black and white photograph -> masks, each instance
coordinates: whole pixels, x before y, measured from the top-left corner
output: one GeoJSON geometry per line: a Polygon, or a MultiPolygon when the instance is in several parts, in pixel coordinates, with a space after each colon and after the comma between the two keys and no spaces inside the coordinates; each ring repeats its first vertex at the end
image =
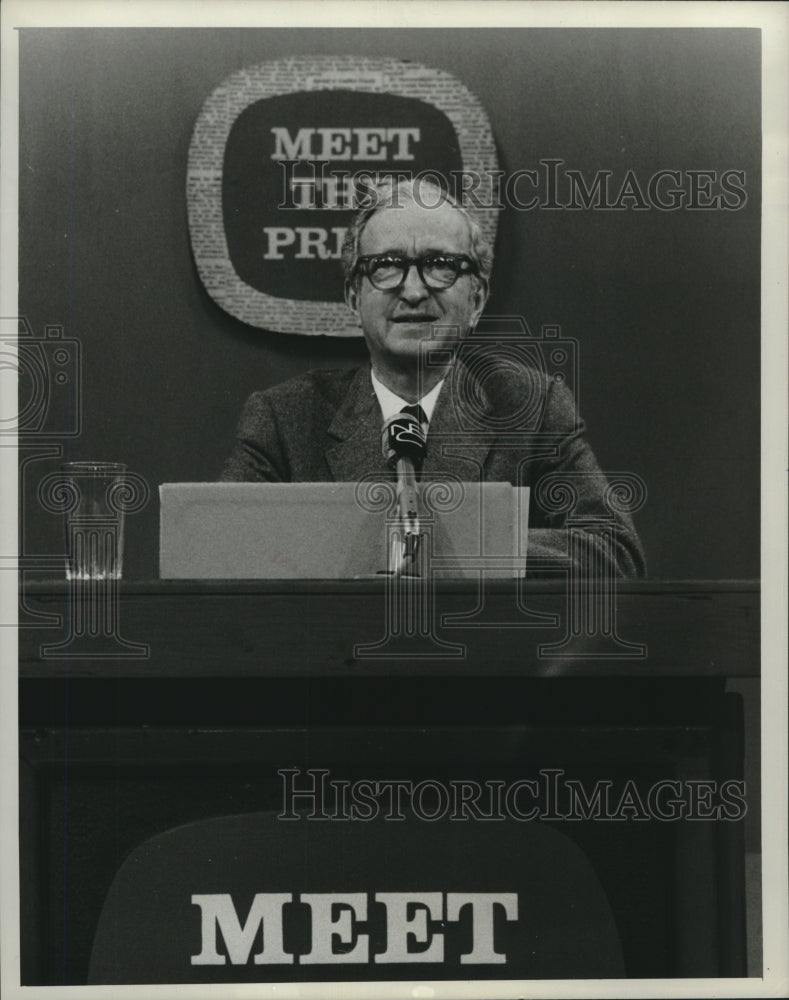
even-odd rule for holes
{"type": "Polygon", "coordinates": [[[1,564],[2,988],[3,996],[260,997],[781,996],[789,989],[787,934],[787,45],[788,4],[447,2],[13,3],[2,5],[1,564]]]}

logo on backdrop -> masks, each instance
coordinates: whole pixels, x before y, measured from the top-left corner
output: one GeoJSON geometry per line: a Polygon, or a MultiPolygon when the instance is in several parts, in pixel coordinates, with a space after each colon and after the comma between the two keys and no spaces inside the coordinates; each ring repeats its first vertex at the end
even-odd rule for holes
{"type": "MultiPolygon", "coordinates": [[[[415,63],[356,57],[313,56],[265,62],[234,73],[212,92],[198,116],[189,152],[187,179],[188,216],[193,253],[204,287],[219,306],[245,323],[272,331],[306,335],[360,336],[342,299],[341,246],[353,212],[357,184],[375,175],[416,176],[439,180],[456,195],[495,176],[498,164],[488,117],[476,97],[450,73],[415,63]]],[[[484,208],[467,205],[490,241],[494,242],[499,208],[486,199],[484,208]]]]}

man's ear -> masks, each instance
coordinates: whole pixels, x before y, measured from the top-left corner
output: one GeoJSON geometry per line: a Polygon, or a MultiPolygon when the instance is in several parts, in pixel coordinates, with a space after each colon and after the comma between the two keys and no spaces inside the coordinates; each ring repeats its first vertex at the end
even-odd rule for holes
{"type": "Polygon", "coordinates": [[[472,327],[476,324],[484,309],[489,295],[489,285],[486,279],[477,276],[472,296],[474,307],[472,327]]]}
{"type": "Polygon", "coordinates": [[[345,301],[348,307],[357,319],[359,319],[358,296],[358,284],[352,281],[346,280],[344,286],[344,293],[345,301]]]}

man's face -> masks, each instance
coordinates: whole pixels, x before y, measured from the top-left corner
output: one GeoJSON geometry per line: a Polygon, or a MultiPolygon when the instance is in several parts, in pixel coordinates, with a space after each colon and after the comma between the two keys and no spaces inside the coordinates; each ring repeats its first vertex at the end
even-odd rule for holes
{"type": "MultiPolygon", "coordinates": [[[[487,293],[482,283],[471,274],[461,274],[450,288],[430,289],[421,281],[416,266],[411,266],[401,287],[391,290],[377,290],[365,275],[346,290],[347,303],[360,322],[375,369],[411,370],[417,365],[422,341],[455,343],[473,327],[482,311],[487,293]]],[[[398,207],[382,208],[370,218],[361,233],[360,255],[396,254],[414,258],[430,253],[470,254],[470,234],[467,221],[461,212],[445,202],[434,208],[424,208],[406,199],[398,207]]]]}

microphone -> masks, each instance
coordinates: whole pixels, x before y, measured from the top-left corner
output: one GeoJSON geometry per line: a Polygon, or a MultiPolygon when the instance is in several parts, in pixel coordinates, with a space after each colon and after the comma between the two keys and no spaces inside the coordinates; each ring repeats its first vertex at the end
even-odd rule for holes
{"type": "Polygon", "coordinates": [[[386,420],[382,429],[382,448],[388,467],[396,472],[397,478],[396,494],[404,536],[404,549],[398,565],[394,572],[400,576],[407,568],[410,575],[418,575],[415,566],[415,558],[420,535],[419,514],[419,497],[416,477],[426,454],[426,437],[420,420],[410,412],[401,412],[386,420]]]}

